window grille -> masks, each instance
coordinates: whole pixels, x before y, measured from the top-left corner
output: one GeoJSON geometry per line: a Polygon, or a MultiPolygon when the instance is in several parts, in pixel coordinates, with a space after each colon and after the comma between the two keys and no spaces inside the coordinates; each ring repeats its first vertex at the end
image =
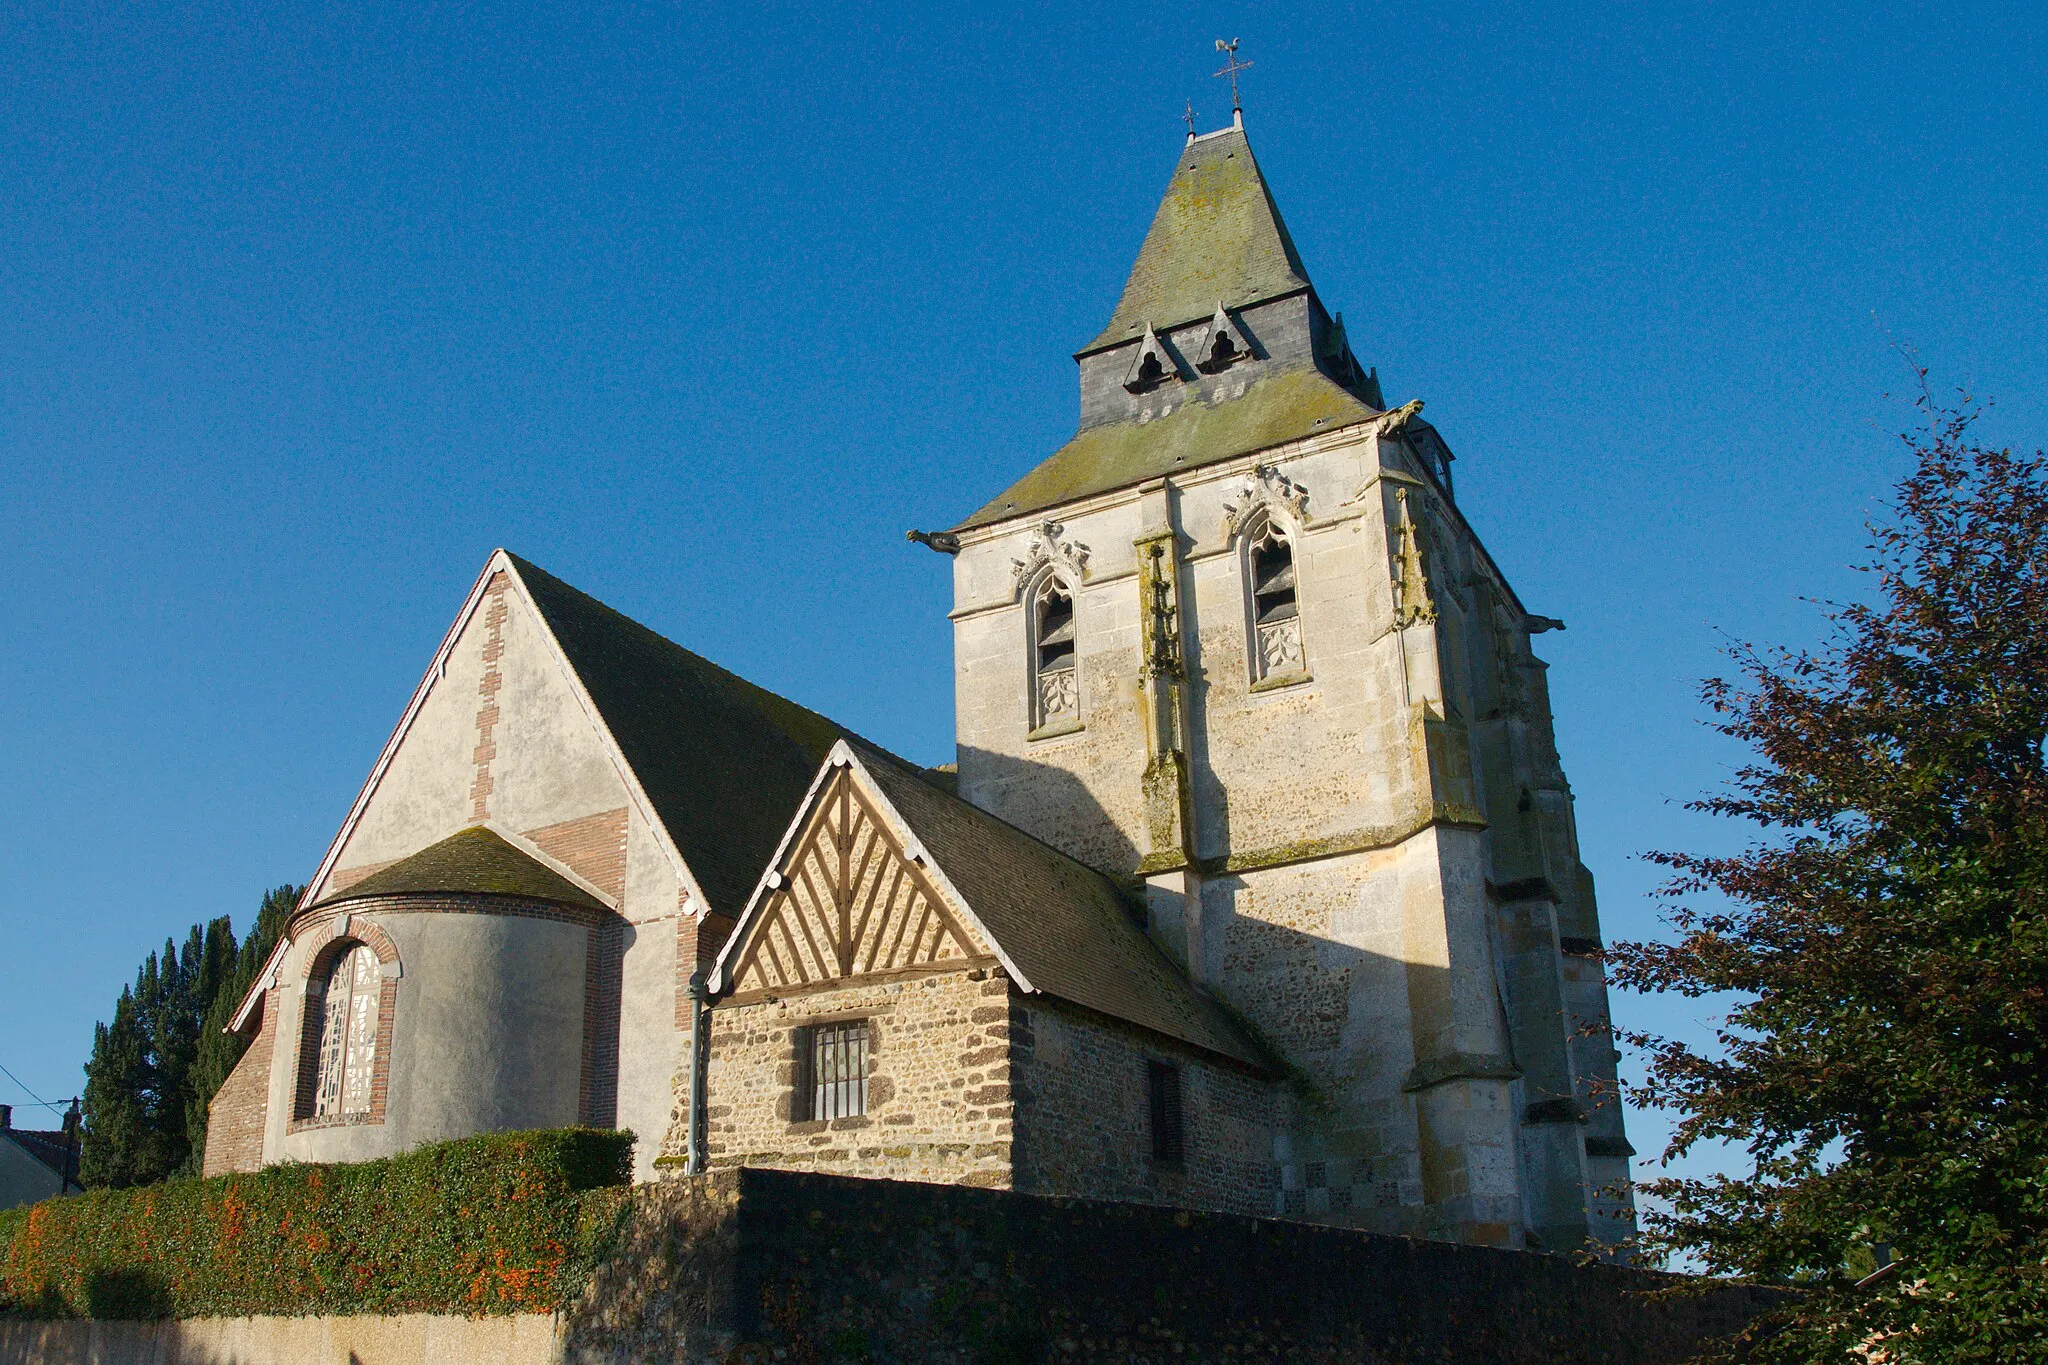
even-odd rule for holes
{"type": "Polygon", "coordinates": [[[1078,699],[1075,610],[1072,596],[1054,579],[1048,578],[1039,590],[1034,603],[1033,643],[1035,684],[1034,726],[1041,727],[1078,718],[1078,699]]]}
{"type": "Polygon", "coordinates": [[[799,1097],[799,1109],[807,1108],[806,1118],[824,1120],[865,1115],[867,1098],[868,1026],[865,1020],[811,1027],[807,1031],[802,1056],[805,1074],[799,1097]]]}
{"type": "Polygon", "coordinates": [[[1255,674],[1260,679],[1305,671],[1305,663],[1297,599],[1295,567],[1289,542],[1268,519],[1250,545],[1250,562],[1255,674]]]}
{"type": "Polygon", "coordinates": [[[324,996],[324,1014],[317,1057],[318,1070],[312,1116],[322,1118],[368,1113],[371,1107],[382,987],[382,968],[372,950],[360,943],[346,950],[328,975],[324,996]]]}
{"type": "Polygon", "coordinates": [[[1151,1060],[1148,1064],[1148,1090],[1152,1152],[1154,1160],[1160,1164],[1177,1165],[1183,1160],[1184,1142],[1180,1068],[1169,1063],[1151,1060]]]}

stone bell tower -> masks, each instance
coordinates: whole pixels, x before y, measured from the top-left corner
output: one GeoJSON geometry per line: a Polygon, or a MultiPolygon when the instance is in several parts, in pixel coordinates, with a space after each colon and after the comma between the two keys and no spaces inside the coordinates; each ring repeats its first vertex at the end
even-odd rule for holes
{"type": "Polygon", "coordinates": [[[1081,415],[1074,438],[950,533],[919,537],[954,555],[959,793],[1099,869],[1143,885],[1154,937],[1293,1066],[1270,1173],[1274,1213],[1466,1241],[1553,1249],[1619,1242],[1634,1223],[1591,879],[1577,854],[1571,795],[1556,756],[1544,671],[1530,638],[1559,624],[1526,611],[1454,502],[1450,450],[1413,402],[1391,409],[1311,283],[1239,124],[1187,141],[1108,326],[1078,352],[1081,415]]]}

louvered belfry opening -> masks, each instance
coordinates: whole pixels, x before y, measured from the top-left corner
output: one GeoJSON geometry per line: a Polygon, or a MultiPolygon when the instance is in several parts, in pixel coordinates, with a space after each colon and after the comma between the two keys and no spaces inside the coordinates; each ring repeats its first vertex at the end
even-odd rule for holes
{"type": "Polygon", "coordinates": [[[811,1026],[803,1031],[800,1052],[803,1073],[799,1082],[796,1108],[803,1119],[826,1120],[865,1115],[867,1102],[868,1024],[863,1020],[811,1026]]]}
{"type": "Polygon", "coordinates": [[[1078,717],[1078,691],[1076,673],[1076,624],[1073,597],[1056,579],[1048,578],[1038,592],[1034,606],[1035,704],[1035,724],[1040,727],[1078,717]]]}
{"type": "Polygon", "coordinates": [[[1184,1141],[1180,1068],[1170,1063],[1153,1060],[1147,1063],[1150,1131],[1153,1159],[1161,1165],[1178,1165],[1183,1161],[1184,1141]]]}
{"type": "Polygon", "coordinates": [[[1295,570],[1290,543],[1270,519],[1263,523],[1251,545],[1250,567],[1256,673],[1261,679],[1299,672],[1305,667],[1297,600],[1295,570]]]}

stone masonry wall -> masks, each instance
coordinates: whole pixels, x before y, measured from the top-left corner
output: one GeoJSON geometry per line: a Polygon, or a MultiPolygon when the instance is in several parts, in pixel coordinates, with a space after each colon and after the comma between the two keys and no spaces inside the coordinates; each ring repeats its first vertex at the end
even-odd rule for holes
{"type": "Polygon", "coordinates": [[[1007,1187],[1011,1180],[1012,1104],[1007,980],[979,971],[918,976],[894,981],[856,980],[838,989],[743,1005],[718,1005],[712,1011],[706,1135],[710,1164],[857,1171],[861,1176],[1007,1187]],[[797,1031],[803,1026],[858,1018],[869,1022],[869,1071],[867,1115],[828,1121],[791,1121],[796,1074],[797,1031]]]}
{"type": "Polygon", "coordinates": [[[642,1187],[623,1248],[564,1319],[565,1357],[582,1365],[618,1362],[920,1361],[1089,1362],[1093,1365],[1289,1362],[1293,1365],[1436,1365],[1453,1360],[1502,1365],[1676,1365],[1711,1338],[1733,1333],[1774,1301],[1767,1291],[1736,1287],[1650,1297],[1683,1281],[1608,1265],[1581,1266],[1563,1257],[1404,1239],[1351,1230],[1139,1205],[1039,1198],[1019,1193],[747,1169],[642,1187]]]}
{"type": "Polygon", "coordinates": [[[262,1166],[271,1062],[275,1044],[274,1002],[266,1000],[259,1030],[210,1103],[202,1174],[209,1177],[233,1171],[254,1171],[262,1166]]]}
{"type": "Polygon", "coordinates": [[[1276,1106],[1285,1102],[1264,1079],[1128,1025],[1041,997],[1016,995],[1011,1010],[1016,1105],[1015,1188],[1033,1193],[1136,1201],[1260,1214],[1274,1212],[1275,1168],[1272,1158],[1276,1106]],[[1180,1066],[1184,1158],[1178,1165],[1158,1163],[1152,1156],[1147,1065],[1152,1059],[1180,1066]]]}

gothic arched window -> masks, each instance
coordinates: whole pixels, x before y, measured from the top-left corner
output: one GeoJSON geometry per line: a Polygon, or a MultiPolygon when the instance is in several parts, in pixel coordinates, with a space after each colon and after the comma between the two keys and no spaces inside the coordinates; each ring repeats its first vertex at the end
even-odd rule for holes
{"type": "Polygon", "coordinates": [[[1056,577],[1048,574],[1033,594],[1030,602],[1031,652],[1033,682],[1032,727],[1036,730],[1077,724],[1080,718],[1075,607],[1073,595],[1056,577]]]}
{"type": "Polygon", "coordinates": [[[308,999],[308,1009],[321,1009],[316,1059],[317,1070],[310,1117],[321,1119],[369,1114],[372,1106],[383,980],[381,963],[369,946],[355,942],[336,958],[319,997],[308,999]]]}
{"type": "Polygon", "coordinates": [[[1297,595],[1296,569],[1291,544],[1284,530],[1269,515],[1261,517],[1249,532],[1246,558],[1250,605],[1250,653],[1254,682],[1293,680],[1307,672],[1297,595]]]}

